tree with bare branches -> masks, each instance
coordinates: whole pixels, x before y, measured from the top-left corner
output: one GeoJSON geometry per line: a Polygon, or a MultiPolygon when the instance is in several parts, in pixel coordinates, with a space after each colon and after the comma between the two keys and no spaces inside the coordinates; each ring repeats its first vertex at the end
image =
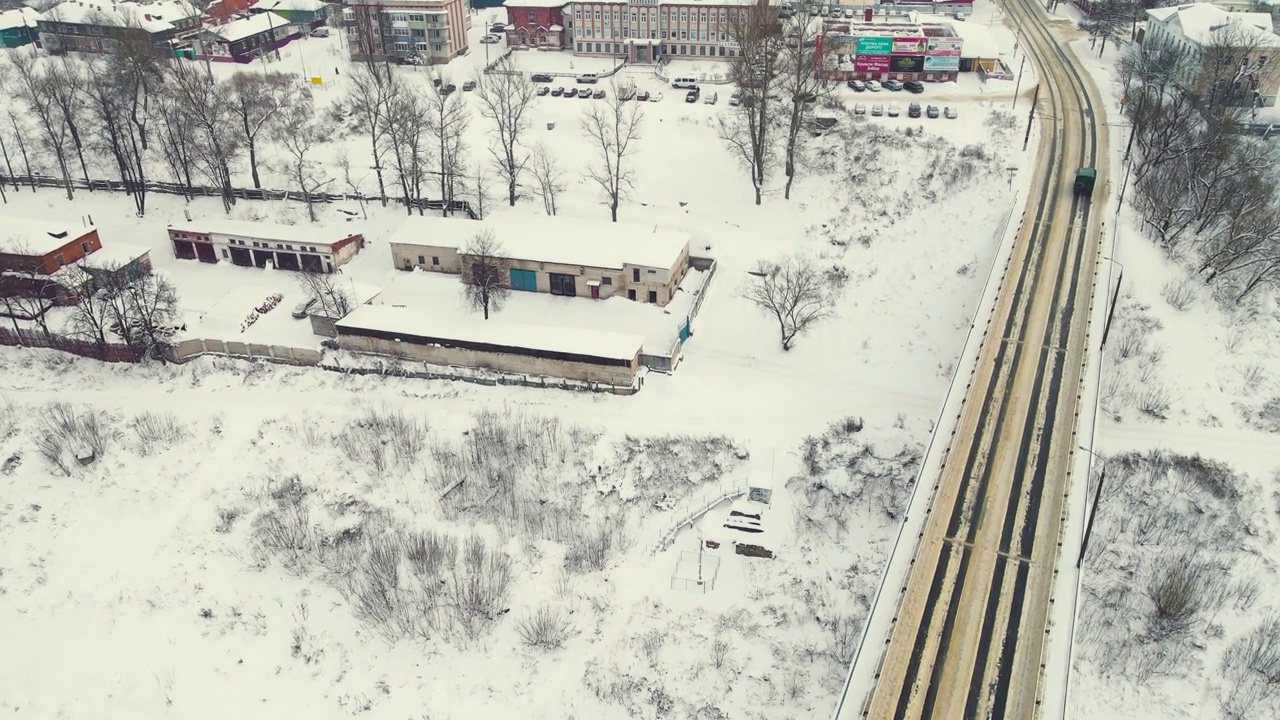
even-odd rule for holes
{"type": "Polygon", "coordinates": [[[463,257],[463,289],[465,301],[473,308],[483,312],[484,319],[489,319],[490,313],[500,311],[510,293],[508,278],[510,263],[501,244],[491,230],[485,230],[474,235],[467,241],[461,253],[463,257]]]}
{"type": "Polygon", "coordinates": [[[324,273],[304,271],[299,274],[299,283],[310,298],[314,298],[321,312],[327,317],[334,320],[342,319],[355,308],[355,298],[343,284],[340,276],[333,273],[324,273]]]}
{"type": "Polygon", "coordinates": [[[517,200],[520,179],[529,158],[521,146],[523,136],[530,126],[528,111],[535,97],[536,88],[516,66],[509,53],[494,64],[492,68],[477,75],[475,93],[482,116],[493,123],[493,144],[489,147],[499,174],[506,186],[509,205],[514,206],[517,200]]]}
{"type": "Polygon", "coordinates": [[[742,291],[742,296],[761,310],[775,319],[779,326],[782,349],[787,352],[793,347],[796,337],[833,313],[838,292],[812,258],[798,254],[787,256],[777,262],[761,261],[751,273],[751,277],[742,291]]]}
{"type": "Polygon", "coordinates": [[[288,171],[300,188],[307,206],[309,218],[312,223],[317,221],[313,196],[334,180],[323,165],[317,160],[313,151],[330,139],[333,129],[325,116],[315,111],[311,93],[307,89],[283,109],[278,122],[271,125],[271,139],[286,151],[288,171]]]}
{"type": "Polygon", "coordinates": [[[730,151],[748,171],[757,205],[761,204],[763,188],[768,170],[775,158],[771,131],[775,116],[771,94],[777,87],[780,70],[780,58],[783,40],[776,9],[766,4],[755,4],[749,6],[729,9],[729,35],[738,45],[738,54],[730,62],[730,76],[742,93],[742,102],[728,113],[718,118],[718,134],[730,151]]]}
{"type": "Polygon", "coordinates": [[[228,82],[227,98],[238,125],[241,130],[254,188],[262,188],[259,171],[258,142],[261,135],[270,131],[277,118],[287,113],[293,104],[299,102],[303,93],[294,77],[277,72],[263,74],[242,71],[234,74],[228,82]]]}
{"type": "Polygon", "coordinates": [[[793,183],[799,170],[798,155],[801,150],[799,143],[805,135],[801,132],[814,106],[830,98],[836,85],[830,80],[823,65],[832,61],[818,50],[817,39],[823,33],[822,17],[818,12],[818,6],[810,3],[801,3],[783,25],[784,42],[779,61],[778,86],[783,95],[787,118],[785,141],[784,168],[786,179],[784,198],[789,199],[793,183]]]}
{"type": "Polygon", "coordinates": [[[0,227],[0,305],[13,323],[15,332],[21,337],[18,319],[34,322],[44,335],[48,335],[49,331],[45,314],[53,305],[53,299],[60,288],[52,279],[42,273],[35,263],[26,259],[40,255],[30,249],[29,240],[18,235],[5,236],[5,229],[0,227]]]}
{"type": "Polygon", "coordinates": [[[440,83],[426,92],[426,102],[431,115],[431,127],[434,145],[434,152],[438,167],[437,173],[442,207],[442,215],[447,216],[452,212],[453,203],[458,199],[465,184],[467,147],[464,132],[471,122],[471,111],[460,93],[441,93],[439,88],[445,85],[444,79],[437,75],[440,83]]]}
{"type": "Polygon", "coordinates": [[[192,145],[190,154],[202,174],[214,185],[220,188],[224,211],[229,213],[236,200],[232,187],[231,167],[238,158],[242,148],[225,87],[208,79],[194,66],[184,61],[174,60],[166,65],[164,92],[172,99],[171,107],[178,111],[180,119],[191,125],[192,145]]]}
{"type": "Polygon", "coordinates": [[[531,164],[530,168],[536,182],[534,191],[543,202],[546,213],[553,216],[557,214],[559,197],[568,189],[564,181],[564,171],[560,169],[551,151],[542,143],[538,143],[534,147],[531,157],[531,164]]]}
{"type": "Polygon", "coordinates": [[[423,215],[423,187],[430,170],[431,160],[429,156],[432,141],[431,112],[421,92],[405,87],[388,99],[387,107],[385,140],[394,163],[398,183],[403,194],[407,214],[411,215],[415,206],[423,215]]]}
{"type": "Polygon", "coordinates": [[[616,222],[620,202],[633,187],[633,169],[628,161],[634,152],[633,143],[641,139],[640,133],[643,117],[640,103],[623,101],[615,86],[611,87],[605,103],[593,103],[580,124],[581,130],[599,153],[595,162],[588,165],[587,175],[601,190],[605,204],[609,207],[612,222],[616,222]]]}
{"type": "Polygon", "coordinates": [[[386,187],[384,179],[382,162],[385,156],[386,146],[385,140],[387,115],[389,100],[399,88],[399,83],[394,82],[389,74],[384,76],[376,63],[364,63],[349,70],[347,100],[354,129],[364,134],[369,141],[373,164],[372,168],[376,176],[379,194],[382,198],[382,205],[386,206],[386,187]]]}
{"type": "Polygon", "coordinates": [[[0,75],[10,75],[16,96],[27,106],[40,132],[40,144],[50,154],[62,179],[68,200],[75,198],[70,168],[70,153],[72,149],[71,131],[55,99],[56,94],[46,65],[36,56],[34,48],[17,48],[7,54],[10,69],[0,75]]]}

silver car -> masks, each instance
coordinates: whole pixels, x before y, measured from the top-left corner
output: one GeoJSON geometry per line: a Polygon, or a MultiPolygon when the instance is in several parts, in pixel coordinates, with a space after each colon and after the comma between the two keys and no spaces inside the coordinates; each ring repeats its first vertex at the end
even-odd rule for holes
{"type": "Polygon", "coordinates": [[[871,108],[871,115],[876,117],[883,116],[884,112],[884,107],[880,104],[874,104],[871,108]]]}
{"type": "Polygon", "coordinates": [[[855,115],[866,115],[866,108],[865,104],[858,103],[854,105],[853,111],[855,115]]]}

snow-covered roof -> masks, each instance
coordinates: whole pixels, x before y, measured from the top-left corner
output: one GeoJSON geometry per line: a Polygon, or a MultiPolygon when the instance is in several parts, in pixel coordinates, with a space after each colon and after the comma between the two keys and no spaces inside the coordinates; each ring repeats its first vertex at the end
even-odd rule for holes
{"type": "Polygon", "coordinates": [[[1147,11],[1148,17],[1198,45],[1212,44],[1215,40],[1215,32],[1221,28],[1234,27],[1234,31],[1243,42],[1269,47],[1280,46],[1280,38],[1274,34],[1271,14],[1265,13],[1243,12],[1229,12],[1211,3],[1192,3],[1171,7],[1158,8],[1147,11]]]}
{"type": "Polygon", "coordinates": [[[275,28],[283,28],[291,24],[289,20],[274,12],[266,12],[252,15],[246,18],[237,19],[222,25],[209,26],[206,31],[228,42],[233,42],[268,32],[275,28]]]}
{"type": "Polygon", "coordinates": [[[60,248],[93,230],[92,226],[79,228],[70,226],[62,222],[0,216],[0,253],[4,253],[29,257],[45,255],[60,248]]]}
{"type": "Polygon", "coordinates": [[[145,247],[121,243],[102,244],[100,249],[80,260],[77,264],[92,269],[110,270],[124,267],[137,260],[149,254],[149,249],[145,247]]]}
{"type": "Polygon", "coordinates": [[[41,14],[28,6],[15,9],[9,10],[0,10],[0,30],[5,30],[22,27],[34,27],[41,14]]]}
{"type": "Polygon", "coordinates": [[[491,230],[509,259],[617,269],[627,265],[665,269],[673,267],[681,254],[687,249],[690,238],[688,234],[654,226],[510,212],[494,212],[478,222],[467,219],[419,216],[406,219],[389,240],[393,243],[462,249],[472,237],[485,230],[491,230]]]}
{"type": "Polygon", "coordinates": [[[990,30],[985,25],[967,22],[955,22],[950,25],[954,33],[963,40],[962,51],[962,56],[966,58],[992,59],[1000,56],[999,46],[990,30]]]}
{"type": "Polygon", "coordinates": [[[133,25],[152,33],[173,29],[176,21],[199,16],[200,12],[192,5],[182,0],[167,0],[144,4],[129,2],[114,3],[107,0],[67,0],[40,14],[40,19],[50,22],[121,27],[133,25]]]}
{"type": "Polygon", "coordinates": [[[571,0],[507,0],[502,4],[506,7],[523,8],[555,8],[564,6],[570,4],[571,0]]]}
{"type": "Polygon", "coordinates": [[[254,6],[255,9],[262,10],[275,10],[313,12],[325,8],[325,3],[321,0],[260,0],[254,6]]]}
{"type": "Polygon", "coordinates": [[[316,225],[288,225],[221,219],[203,219],[194,221],[170,224],[169,229],[190,233],[215,234],[247,239],[255,239],[276,242],[301,243],[316,245],[331,245],[360,233],[352,227],[340,228],[332,228],[316,225]]]}
{"type": "Polygon", "coordinates": [[[421,308],[403,308],[381,305],[362,305],[335,324],[341,336],[344,330],[361,330],[403,335],[404,342],[414,337],[456,341],[545,352],[562,353],[612,360],[633,360],[641,349],[644,339],[637,335],[505,322],[498,318],[487,320],[473,319],[446,313],[423,312],[421,308]]]}

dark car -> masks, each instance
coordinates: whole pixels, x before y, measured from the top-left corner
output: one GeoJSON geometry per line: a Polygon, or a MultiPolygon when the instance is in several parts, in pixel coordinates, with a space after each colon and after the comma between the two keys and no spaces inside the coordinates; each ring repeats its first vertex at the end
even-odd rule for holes
{"type": "Polygon", "coordinates": [[[496,23],[496,22],[491,25],[490,29],[490,33],[504,33],[507,26],[503,23],[496,23]]]}
{"type": "Polygon", "coordinates": [[[903,84],[903,88],[912,93],[919,94],[924,92],[924,84],[918,81],[909,81],[903,84]]]}
{"type": "Polygon", "coordinates": [[[903,83],[896,80],[887,80],[883,82],[883,88],[890,91],[901,91],[904,87],[903,83]]]}
{"type": "Polygon", "coordinates": [[[469,80],[463,83],[462,90],[465,92],[473,91],[476,87],[476,82],[469,80]]]}
{"type": "Polygon", "coordinates": [[[457,85],[450,83],[443,86],[440,90],[440,94],[447,95],[453,93],[457,91],[457,85]]]}
{"type": "Polygon", "coordinates": [[[432,79],[432,84],[435,88],[439,89],[442,85],[443,81],[440,77],[436,77],[432,79]]]}
{"type": "Polygon", "coordinates": [[[640,91],[637,95],[637,100],[642,102],[646,102],[650,100],[650,93],[647,91],[640,91]]]}
{"type": "Polygon", "coordinates": [[[795,99],[802,103],[807,104],[814,104],[817,100],[817,96],[812,93],[803,93],[796,96],[795,99]]]}
{"type": "Polygon", "coordinates": [[[536,91],[536,96],[545,96],[549,94],[552,90],[547,86],[544,85],[539,87],[536,91]]]}
{"type": "Polygon", "coordinates": [[[940,112],[937,106],[931,105],[927,107],[926,112],[927,117],[932,119],[936,119],[940,117],[940,112]]]}
{"type": "Polygon", "coordinates": [[[591,95],[595,99],[604,99],[606,96],[606,91],[603,89],[598,89],[591,95]]]}
{"type": "Polygon", "coordinates": [[[697,88],[693,88],[686,93],[685,101],[688,103],[696,103],[699,99],[700,93],[697,88]]]}
{"type": "Polygon", "coordinates": [[[921,117],[921,107],[919,103],[912,102],[914,103],[910,103],[908,111],[908,117],[913,118],[917,118],[921,117]]]}
{"type": "Polygon", "coordinates": [[[546,82],[548,83],[553,81],[553,77],[549,74],[543,73],[536,73],[531,76],[532,82],[546,82]]]}
{"type": "Polygon", "coordinates": [[[856,79],[852,79],[847,82],[848,87],[856,92],[862,92],[866,91],[866,86],[864,82],[856,79]]]}
{"type": "Polygon", "coordinates": [[[577,87],[571,87],[563,90],[563,97],[568,98],[573,98],[577,96],[578,92],[577,87]]]}
{"type": "Polygon", "coordinates": [[[563,87],[557,87],[552,89],[550,94],[555,97],[559,97],[563,95],[565,91],[563,87]]]}

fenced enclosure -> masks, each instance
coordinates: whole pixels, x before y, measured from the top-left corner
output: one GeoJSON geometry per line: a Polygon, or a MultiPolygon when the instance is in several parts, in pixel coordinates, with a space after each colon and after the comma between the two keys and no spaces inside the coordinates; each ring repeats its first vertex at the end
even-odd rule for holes
{"type": "Polygon", "coordinates": [[[719,556],[706,553],[701,547],[698,552],[682,551],[670,584],[671,589],[703,593],[704,594],[714,589],[720,562],[719,556]]]}

